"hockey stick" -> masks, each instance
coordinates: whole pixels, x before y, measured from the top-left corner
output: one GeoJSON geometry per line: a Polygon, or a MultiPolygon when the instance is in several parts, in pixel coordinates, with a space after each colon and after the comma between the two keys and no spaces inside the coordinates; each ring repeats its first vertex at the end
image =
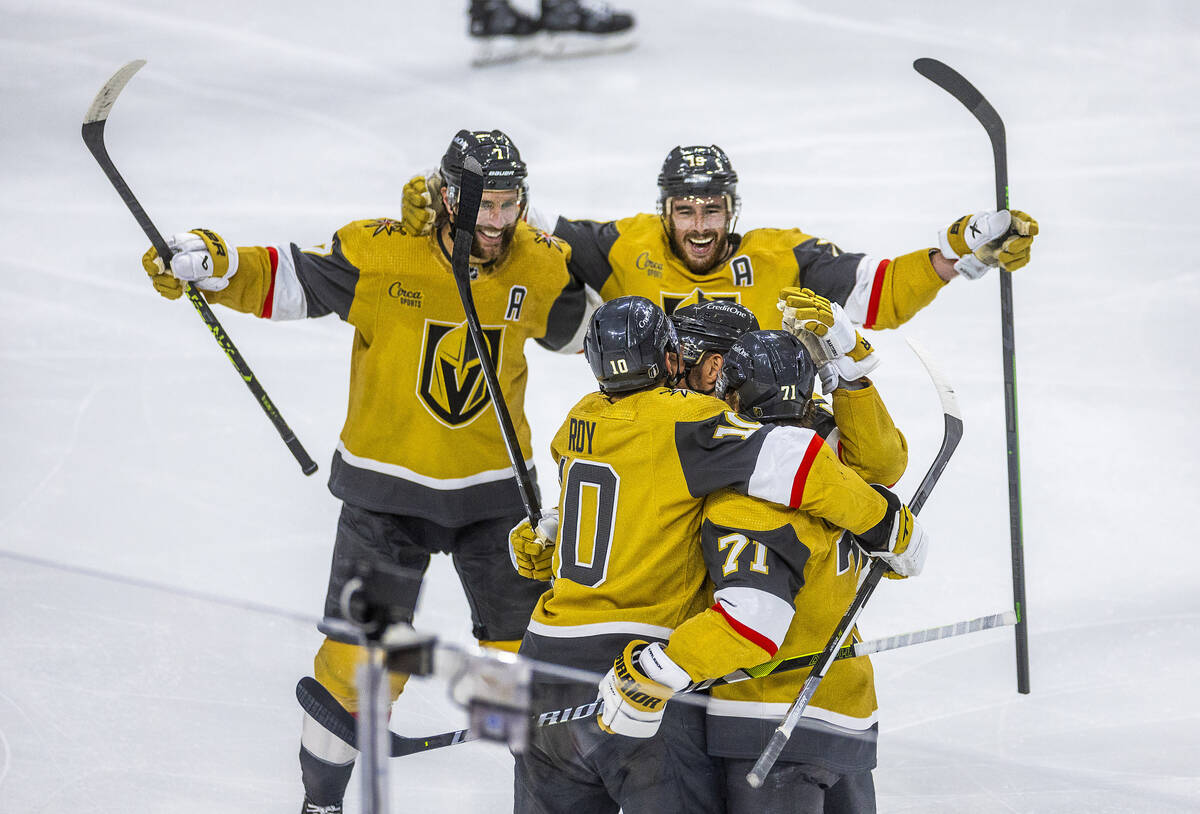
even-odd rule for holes
{"type": "Polygon", "coordinates": [[[466,317],[468,330],[474,343],[480,366],[490,393],[523,504],[531,525],[535,528],[541,518],[541,507],[520,447],[504,395],[500,387],[489,347],[474,304],[470,279],[469,260],[484,184],[481,164],[471,156],[465,156],[458,211],[454,224],[452,270],[466,317]]]}
{"type": "MultiPolygon", "coordinates": [[[[884,561],[875,559],[846,612],[843,616],[782,722],[773,733],[768,743],[747,776],[748,784],[758,789],[785,746],[818,686],[831,666],[842,643],[852,630],[865,605],[875,590],[888,567],[884,561]]],[[[914,514],[918,513],[934,487],[962,437],[963,425],[954,391],[942,374],[932,363],[926,351],[912,339],[907,339],[909,344],[927,370],[937,390],[944,415],[944,436],[937,455],[908,505],[914,514]]]]}
{"type": "MultiPolygon", "coordinates": [[[[842,647],[836,653],[835,660],[849,659],[1015,624],[1016,616],[1011,610],[1000,613],[918,631],[881,638],[842,647]]],[[[331,733],[357,749],[356,719],[337,702],[319,682],[309,676],[297,682],[296,697],[304,710],[331,733]]],[[[722,677],[694,683],[682,690],[681,694],[700,692],[715,686],[731,684],[811,667],[822,654],[810,653],[766,663],[754,668],[736,670],[722,677]]],[[[407,737],[391,732],[391,756],[398,757],[459,744],[478,739],[478,735],[469,728],[423,737],[407,737]]],[[[544,711],[535,715],[537,726],[546,726],[589,717],[598,711],[598,701],[561,710],[544,711]]]]}
{"type": "MultiPolygon", "coordinates": [[[[82,128],[83,140],[95,159],[157,251],[165,266],[169,266],[173,254],[157,229],[114,165],[107,151],[104,140],[104,128],[111,109],[117,97],[132,76],[145,64],[145,60],[135,60],[120,68],[102,87],[85,116],[82,128]]],[[[318,467],[289,427],[193,282],[185,282],[183,290],[264,411],[301,467],[304,475],[311,475],[318,467]]]]}
{"type": "MultiPolygon", "coordinates": [[[[1015,370],[1015,348],[1011,273],[1000,271],[1000,283],[1002,347],[1005,405],[1008,485],[1010,517],[1011,558],[1014,604],[1019,619],[1015,629],[1016,660],[1018,693],[1029,694],[1030,687],[1023,540],[1015,370]]],[[[978,120],[987,133],[993,151],[996,204],[997,209],[1008,209],[1009,205],[1005,128],[1001,119],[993,107],[974,86],[952,68],[935,59],[921,58],[912,63],[916,71],[952,95],[978,120]]]]}

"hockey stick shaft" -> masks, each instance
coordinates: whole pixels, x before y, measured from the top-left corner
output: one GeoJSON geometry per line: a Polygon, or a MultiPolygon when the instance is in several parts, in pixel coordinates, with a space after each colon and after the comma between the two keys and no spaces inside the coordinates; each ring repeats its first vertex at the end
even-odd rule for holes
{"type": "MultiPolygon", "coordinates": [[[[1011,273],[1000,271],[1000,286],[1002,349],[1005,407],[1007,465],[1013,593],[1018,622],[1015,628],[1016,663],[1018,692],[1028,694],[1030,690],[1022,511],[1020,484],[1019,446],[1012,280],[1011,273]]],[[[1002,120],[994,108],[976,88],[956,71],[938,60],[924,58],[914,61],[914,69],[958,100],[983,126],[991,144],[993,156],[996,209],[1009,209],[1009,195],[1005,129],[1002,120]]]]}
{"type": "MultiPolygon", "coordinates": [[[[1015,624],[1016,616],[1011,610],[917,631],[862,642],[840,648],[835,658],[841,660],[874,654],[1015,624]]],[[[298,684],[296,690],[298,700],[305,711],[333,734],[352,746],[357,747],[356,719],[336,702],[315,679],[306,676],[298,684]]],[[[705,691],[715,686],[727,685],[811,667],[822,654],[807,653],[745,670],[738,670],[721,677],[691,684],[680,693],[687,694],[705,691]]],[[[407,737],[391,732],[391,756],[398,757],[476,740],[478,736],[468,728],[422,737],[407,737]]],[[[535,726],[546,726],[584,718],[596,713],[598,706],[594,703],[558,710],[548,710],[535,714],[535,726]]]]}
{"type": "Polygon", "coordinates": [[[452,270],[466,317],[468,331],[474,343],[481,368],[496,414],[524,508],[532,526],[536,527],[541,517],[541,507],[517,437],[505,397],[501,389],[486,336],[482,328],[473,299],[469,267],[470,255],[484,184],[481,165],[472,156],[465,156],[458,209],[454,224],[452,270]]]}
{"type": "MultiPolygon", "coordinates": [[[[144,60],[135,60],[119,69],[99,92],[82,125],[82,136],[87,147],[161,258],[165,267],[169,267],[172,254],[165,241],[111,160],[104,141],[104,130],[109,112],[117,96],[134,73],[145,64],[144,60]]],[[[306,475],[310,475],[319,468],[297,438],[246,362],[202,295],[192,282],[185,282],[184,292],[263,410],[306,475]]]]}
{"type": "MultiPolygon", "coordinates": [[[[773,733],[766,746],[747,776],[747,781],[753,788],[759,788],[789,740],[804,711],[833,662],[840,647],[855,625],[860,614],[888,568],[885,562],[877,559],[872,564],[865,579],[858,589],[852,602],[840,621],[783,720],[773,733]]],[[[934,383],[942,405],[944,420],[943,438],[938,452],[908,505],[914,515],[920,511],[961,439],[963,426],[954,391],[923,349],[910,339],[909,344],[922,362],[934,383]]]]}

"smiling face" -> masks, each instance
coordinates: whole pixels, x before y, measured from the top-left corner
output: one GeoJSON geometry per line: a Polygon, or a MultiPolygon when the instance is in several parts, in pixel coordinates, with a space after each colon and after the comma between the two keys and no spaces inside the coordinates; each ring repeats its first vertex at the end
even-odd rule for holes
{"type": "Polygon", "coordinates": [[[725,258],[728,248],[728,232],[730,216],[727,197],[723,195],[705,196],[671,197],[666,202],[667,231],[672,249],[693,273],[705,273],[719,265],[725,258]]]}
{"type": "Polygon", "coordinates": [[[479,209],[472,249],[472,256],[486,262],[499,258],[511,242],[521,210],[521,192],[517,190],[486,190],[483,194],[479,209]]]}
{"type": "MultiPolygon", "coordinates": [[[[477,218],[471,252],[471,256],[474,260],[486,263],[499,259],[505,252],[511,243],[517,222],[520,218],[522,210],[522,190],[485,190],[482,195],[477,218]]],[[[446,190],[442,188],[443,202],[448,208],[449,202],[446,190]]]]}

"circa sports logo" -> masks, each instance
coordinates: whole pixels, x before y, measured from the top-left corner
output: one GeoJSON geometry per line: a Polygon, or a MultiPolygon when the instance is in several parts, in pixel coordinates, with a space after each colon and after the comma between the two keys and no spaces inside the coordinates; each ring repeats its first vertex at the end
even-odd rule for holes
{"type": "Polygon", "coordinates": [[[417,289],[411,289],[405,288],[402,281],[397,280],[390,284],[387,290],[388,296],[399,301],[401,305],[409,306],[418,308],[422,307],[423,292],[417,289]]]}
{"type": "Polygon", "coordinates": [[[665,264],[652,260],[648,251],[644,251],[635,259],[635,267],[646,272],[647,276],[658,278],[662,278],[665,264]]]}
{"type": "Polygon", "coordinates": [[[667,315],[672,314],[676,309],[706,301],[730,301],[740,304],[740,293],[734,292],[716,292],[702,291],[697,287],[690,292],[684,293],[660,292],[660,303],[663,310],[667,315]]]}
{"type": "MultiPolygon", "coordinates": [[[[438,421],[453,428],[469,424],[489,406],[491,400],[476,350],[465,323],[448,323],[426,320],[423,334],[421,371],[417,389],[419,397],[426,408],[438,421]]],[[[483,326],[483,330],[494,369],[500,370],[504,328],[483,326]]]]}

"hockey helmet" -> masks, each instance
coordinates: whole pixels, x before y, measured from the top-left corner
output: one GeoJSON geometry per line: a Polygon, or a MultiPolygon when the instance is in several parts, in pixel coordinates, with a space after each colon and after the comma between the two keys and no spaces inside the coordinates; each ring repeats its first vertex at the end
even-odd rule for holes
{"type": "Polygon", "coordinates": [[[705,352],[710,351],[724,355],[735,340],[747,332],[760,330],[760,326],[752,311],[738,303],[730,300],[703,300],[697,303],[676,309],[671,315],[679,340],[680,353],[686,370],[697,364],[705,352]]]}
{"type": "Polygon", "coordinates": [[[736,340],[725,355],[718,392],[737,392],[740,403],[739,412],[763,420],[797,420],[803,418],[809,408],[816,375],[815,365],[801,342],[788,332],[780,330],[762,330],[748,333],[736,340]]]}
{"type": "Polygon", "coordinates": [[[678,342],[674,326],[661,309],[648,299],[638,296],[623,296],[604,303],[592,314],[584,341],[584,352],[603,393],[615,393],[633,391],[656,384],[667,376],[666,354],[677,352],[678,342]]]}
{"type": "Polygon", "coordinates": [[[677,146],[670,151],[663,163],[658,179],[660,211],[666,213],[668,209],[668,200],[673,197],[708,196],[725,195],[731,218],[736,216],[736,211],[740,203],[736,190],[738,177],[728,157],[722,149],[716,145],[698,146],[677,146]]]}
{"type": "Polygon", "coordinates": [[[456,204],[458,192],[461,187],[464,158],[469,154],[481,164],[485,190],[517,190],[520,194],[523,215],[526,202],[527,188],[527,167],[515,145],[508,136],[499,130],[483,131],[472,131],[464,129],[456,134],[441,160],[440,173],[445,184],[451,208],[456,204]]]}

